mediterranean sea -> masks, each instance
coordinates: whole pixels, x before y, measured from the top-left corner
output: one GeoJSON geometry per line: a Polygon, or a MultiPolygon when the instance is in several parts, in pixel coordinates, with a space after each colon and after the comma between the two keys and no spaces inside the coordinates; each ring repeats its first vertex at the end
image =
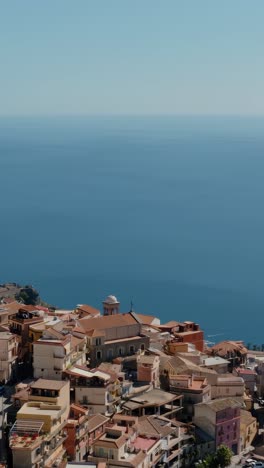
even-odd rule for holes
{"type": "Polygon", "coordinates": [[[159,316],[163,322],[170,320],[196,320],[206,332],[207,338],[213,342],[229,339],[238,339],[257,344],[264,344],[264,182],[264,119],[251,117],[121,117],[94,117],[0,118],[0,125],[0,216],[0,282],[15,282],[34,285],[47,302],[65,308],[72,308],[78,303],[87,303],[101,309],[101,301],[109,294],[115,294],[121,302],[121,311],[129,311],[131,299],[135,311],[159,316]]]}

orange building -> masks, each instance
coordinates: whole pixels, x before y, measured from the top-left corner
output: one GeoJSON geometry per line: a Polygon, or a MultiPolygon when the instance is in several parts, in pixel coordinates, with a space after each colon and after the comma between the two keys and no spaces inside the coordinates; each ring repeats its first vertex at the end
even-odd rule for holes
{"type": "Polygon", "coordinates": [[[203,352],[204,350],[204,332],[201,330],[199,325],[194,322],[188,321],[182,322],[184,323],[172,321],[158,327],[160,330],[168,332],[175,337],[171,342],[189,343],[193,344],[197,350],[203,352]]]}

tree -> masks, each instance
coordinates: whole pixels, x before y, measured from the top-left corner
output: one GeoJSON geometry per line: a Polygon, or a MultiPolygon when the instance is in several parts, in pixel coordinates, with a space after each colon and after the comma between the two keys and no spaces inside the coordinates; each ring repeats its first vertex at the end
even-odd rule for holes
{"type": "Polygon", "coordinates": [[[230,448],[224,445],[220,445],[217,450],[215,455],[218,465],[222,468],[227,467],[231,464],[231,460],[233,455],[233,453],[230,449],[230,448]]]}
{"type": "Polygon", "coordinates": [[[231,464],[231,460],[233,455],[232,451],[226,446],[224,445],[220,445],[217,450],[215,454],[208,454],[205,458],[205,459],[199,462],[196,466],[198,468],[223,468],[227,467],[231,464]]]}
{"type": "Polygon", "coordinates": [[[34,288],[30,286],[26,286],[26,287],[20,289],[20,291],[15,295],[16,300],[21,301],[25,304],[27,305],[31,304],[32,305],[38,305],[40,301],[39,293],[34,288]]]}

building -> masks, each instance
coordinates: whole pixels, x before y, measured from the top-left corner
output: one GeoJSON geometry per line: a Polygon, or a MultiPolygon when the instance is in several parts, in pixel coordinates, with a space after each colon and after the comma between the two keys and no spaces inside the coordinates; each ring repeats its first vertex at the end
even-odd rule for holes
{"type": "Polygon", "coordinates": [[[249,449],[252,447],[252,443],[257,434],[258,431],[257,422],[256,418],[252,416],[250,412],[243,409],[241,409],[240,412],[241,419],[240,423],[241,445],[241,450],[249,449]]]}
{"type": "Polygon", "coordinates": [[[120,303],[115,296],[111,295],[109,295],[103,302],[103,315],[106,316],[110,316],[114,315],[119,314],[119,309],[120,303]]]}
{"type": "Polygon", "coordinates": [[[201,366],[203,366],[212,370],[214,370],[219,374],[225,374],[228,372],[229,366],[229,361],[220,357],[221,356],[205,356],[207,357],[202,357],[201,364],[201,366]]]}
{"type": "MultiPolygon", "coordinates": [[[[183,459],[186,461],[185,455],[191,445],[192,440],[192,436],[187,425],[178,421],[172,421],[166,418],[158,416],[145,416],[138,419],[136,426],[140,436],[143,437],[160,439],[162,452],[158,463],[163,464],[168,467],[172,466],[176,468],[182,466],[183,466],[183,459]]],[[[149,460],[150,465],[151,467],[151,458],[149,460]]]]}
{"type": "Polygon", "coordinates": [[[159,364],[160,360],[158,356],[141,354],[137,356],[137,380],[141,382],[149,383],[153,384],[153,387],[158,387],[159,385],[159,364]]]}
{"type": "Polygon", "coordinates": [[[28,402],[23,405],[17,414],[17,419],[10,432],[9,444],[12,451],[13,461],[13,468],[50,468],[54,466],[59,466],[66,454],[64,446],[67,436],[65,429],[69,412],[69,392],[70,394],[69,382],[39,379],[31,385],[28,402]]]}
{"type": "Polygon", "coordinates": [[[87,343],[89,351],[88,356],[90,360],[90,367],[97,367],[101,362],[108,361],[112,361],[115,357],[130,355],[140,350],[145,350],[149,345],[149,337],[145,336],[142,331],[142,325],[136,314],[132,312],[124,314],[117,313],[119,303],[108,304],[105,301],[106,315],[94,318],[84,318],[79,320],[79,325],[85,332],[87,336],[87,343]]]}
{"type": "Polygon", "coordinates": [[[89,410],[90,414],[95,414],[102,413],[106,415],[111,415],[119,410],[119,405],[121,401],[122,389],[121,383],[114,372],[106,372],[99,369],[88,370],[87,368],[80,366],[75,366],[64,372],[64,377],[70,379],[72,392],[71,393],[71,397],[77,405],[85,406],[89,410]]]}
{"type": "Polygon", "coordinates": [[[147,387],[143,387],[143,389],[136,387],[133,392],[128,396],[126,401],[122,404],[122,408],[125,414],[133,416],[158,415],[163,415],[164,417],[173,418],[178,412],[182,410],[182,397],[156,388],[150,389],[147,387]]]}
{"type": "Polygon", "coordinates": [[[21,361],[28,357],[29,357],[29,329],[30,325],[38,323],[43,321],[44,313],[43,311],[37,310],[32,306],[24,306],[20,305],[20,308],[17,313],[13,314],[9,319],[10,325],[10,331],[18,336],[19,345],[18,346],[18,357],[21,361]]]}
{"type": "Polygon", "coordinates": [[[83,304],[78,304],[74,312],[78,315],[79,318],[92,318],[99,317],[100,315],[100,310],[97,309],[89,305],[83,304]]]}
{"type": "Polygon", "coordinates": [[[192,417],[194,409],[195,404],[209,401],[211,397],[211,388],[208,383],[206,378],[187,375],[176,375],[174,376],[170,376],[170,392],[183,397],[182,402],[184,409],[185,414],[190,418],[192,417]]]}
{"type": "MultiPolygon", "coordinates": [[[[173,321],[166,324],[158,326],[161,331],[168,331],[175,338],[171,340],[171,343],[188,343],[193,344],[197,350],[203,352],[204,350],[204,334],[199,325],[195,323],[190,321],[186,321],[182,323],[173,321]]],[[[172,344],[171,345],[170,345],[172,350],[172,344]]]]}
{"type": "Polygon", "coordinates": [[[145,451],[138,447],[133,446],[137,436],[136,432],[129,434],[124,434],[122,428],[117,429],[108,427],[105,431],[104,434],[97,439],[93,444],[92,449],[92,454],[88,457],[88,461],[95,462],[99,461],[107,463],[108,467],[115,468],[121,467],[146,468],[152,466],[147,463],[147,451],[156,443],[156,439],[149,439],[144,446],[145,451]]]}
{"type": "Polygon", "coordinates": [[[241,449],[240,448],[240,411],[241,403],[234,399],[230,398],[223,399],[220,399],[205,403],[200,403],[194,406],[194,414],[193,423],[212,437],[215,441],[215,448],[223,444],[229,447],[234,454],[239,454],[241,449]]]}
{"type": "Polygon", "coordinates": [[[243,398],[245,391],[245,385],[244,380],[240,377],[235,376],[231,374],[226,374],[222,376],[218,374],[213,380],[211,384],[211,399],[222,398],[228,398],[239,397],[243,398]]]}
{"type": "Polygon", "coordinates": [[[88,418],[89,410],[79,405],[73,404],[70,407],[70,412],[65,429],[67,433],[67,438],[65,442],[65,446],[67,454],[70,460],[74,460],[78,462],[85,460],[88,454],[89,437],[88,430],[88,418]]]}
{"type": "Polygon", "coordinates": [[[0,332],[0,380],[5,382],[11,379],[12,374],[15,370],[16,360],[17,362],[18,343],[17,336],[9,332],[0,332]]]}
{"type": "Polygon", "coordinates": [[[85,335],[76,336],[70,333],[64,334],[63,332],[59,332],[51,328],[49,328],[43,331],[42,337],[33,343],[33,360],[34,378],[46,378],[50,379],[61,380],[64,371],[74,365],[82,365],[86,363],[86,339],[85,335]]]}
{"type": "Polygon", "coordinates": [[[210,351],[213,356],[218,356],[223,358],[229,361],[230,365],[230,371],[235,367],[242,365],[240,364],[245,364],[247,358],[247,354],[248,350],[245,347],[242,341],[223,341],[213,346],[210,351]]]}
{"type": "Polygon", "coordinates": [[[256,371],[251,369],[247,369],[239,367],[240,368],[236,368],[233,370],[233,374],[237,376],[242,378],[244,381],[246,390],[250,393],[249,394],[253,396],[256,393],[257,389],[257,375],[256,371]]]}

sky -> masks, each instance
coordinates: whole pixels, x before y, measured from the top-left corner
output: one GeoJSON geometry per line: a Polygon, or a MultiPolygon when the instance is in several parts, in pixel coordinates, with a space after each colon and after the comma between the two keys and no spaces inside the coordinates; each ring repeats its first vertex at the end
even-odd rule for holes
{"type": "Polygon", "coordinates": [[[263,0],[151,0],[46,0],[41,2],[34,0],[0,0],[0,115],[117,114],[264,114],[264,30],[263,26],[264,10],[263,0]]]}

